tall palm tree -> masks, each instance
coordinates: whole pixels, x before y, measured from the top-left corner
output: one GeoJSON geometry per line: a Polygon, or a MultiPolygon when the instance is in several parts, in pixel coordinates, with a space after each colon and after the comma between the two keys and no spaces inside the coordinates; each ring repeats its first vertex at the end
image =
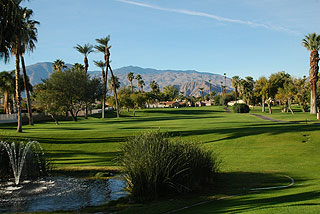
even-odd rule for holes
{"type": "Polygon", "coordinates": [[[111,77],[109,80],[109,84],[108,86],[110,90],[110,91],[115,90],[112,88],[116,87],[114,88],[119,89],[120,87],[120,82],[118,77],[117,76],[113,76],[115,77],[111,77]]]}
{"type": "MultiPolygon", "coordinates": [[[[96,50],[100,52],[104,53],[104,57],[107,71],[109,68],[111,75],[111,76],[113,79],[113,81],[115,81],[114,75],[110,65],[110,50],[111,46],[109,46],[110,36],[110,35],[107,36],[103,38],[97,39],[96,40],[99,45],[95,46],[96,50]]],[[[115,97],[117,113],[117,117],[120,117],[119,107],[117,95],[117,91],[116,87],[113,87],[115,97]]],[[[115,85],[116,85],[115,82],[112,83],[115,85]]]]}
{"type": "Polygon", "coordinates": [[[36,26],[40,24],[38,21],[32,20],[31,19],[32,14],[33,16],[33,11],[29,9],[25,8],[24,8],[22,12],[24,17],[23,24],[24,29],[22,34],[21,37],[21,45],[19,48],[21,49],[20,54],[22,68],[24,87],[25,92],[27,100],[27,105],[28,115],[29,125],[33,125],[32,107],[31,102],[28,85],[28,75],[27,77],[25,62],[24,57],[24,53],[27,51],[33,51],[35,47],[35,42],[37,42],[37,30],[36,26]]]}
{"type": "Polygon", "coordinates": [[[238,76],[233,76],[231,81],[232,85],[233,88],[234,86],[235,92],[235,102],[237,102],[238,87],[240,82],[240,77],[238,76]]]}
{"type": "Polygon", "coordinates": [[[14,97],[15,92],[15,88],[14,87],[15,81],[14,72],[0,72],[0,91],[4,96],[4,110],[6,114],[11,114],[13,109],[13,103],[11,97],[14,97]]]}
{"type": "Polygon", "coordinates": [[[130,82],[131,87],[131,91],[133,94],[133,80],[135,77],[134,78],[134,73],[133,72],[129,72],[127,76],[128,81],[130,82]]]}
{"type": "Polygon", "coordinates": [[[199,88],[201,95],[201,99],[203,102],[204,98],[203,94],[204,88],[199,88]]]}
{"type": "Polygon", "coordinates": [[[156,94],[160,92],[160,89],[158,83],[154,80],[150,82],[150,87],[152,91],[152,92],[156,94]]]}
{"type": "Polygon", "coordinates": [[[68,67],[66,66],[64,61],[60,59],[58,59],[54,61],[52,65],[53,66],[53,70],[57,72],[62,72],[63,70],[64,69],[68,67]]]}
{"type": "Polygon", "coordinates": [[[105,105],[107,85],[107,74],[104,69],[105,69],[106,66],[104,62],[102,61],[94,61],[94,64],[102,70],[103,87],[102,105],[102,118],[105,118],[105,105]]]}
{"type": "Polygon", "coordinates": [[[213,99],[212,98],[212,89],[211,80],[209,80],[209,100],[213,99]]]}
{"type": "Polygon", "coordinates": [[[221,90],[221,95],[224,95],[223,88],[223,81],[220,82],[221,90]]]}
{"type": "Polygon", "coordinates": [[[316,94],[317,88],[316,90],[316,85],[318,78],[318,74],[319,68],[318,64],[319,60],[319,54],[318,52],[320,48],[320,35],[316,34],[317,33],[313,33],[311,34],[305,35],[305,37],[302,41],[302,43],[307,50],[311,51],[310,58],[310,64],[309,77],[311,93],[310,106],[310,114],[316,114],[317,112],[317,107],[316,94]]]}
{"type": "Polygon", "coordinates": [[[17,31],[21,26],[21,17],[20,12],[21,8],[19,5],[21,1],[13,0],[8,0],[6,1],[1,1],[0,8],[0,15],[1,13],[0,20],[0,59],[3,59],[5,63],[9,61],[12,46],[16,41],[16,35],[17,31]]]}
{"type": "Polygon", "coordinates": [[[74,48],[80,53],[84,55],[84,68],[85,74],[87,74],[89,65],[87,56],[94,51],[93,48],[94,47],[90,44],[88,43],[82,46],[78,44],[74,48]]]}
{"type": "Polygon", "coordinates": [[[138,82],[138,86],[140,87],[141,91],[142,94],[143,92],[143,88],[145,84],[144,80],[142,79],[141,78],[138,82]]]}
{"type": "Polygon", "coordinates": [[[139,81],[142,80],[142,77],[139,73],[138,76],[137,74],[135,78],[137,81],[138,90],[140,91],[140,86],[139,88],[140,84],[139,86],[139,81]]]}

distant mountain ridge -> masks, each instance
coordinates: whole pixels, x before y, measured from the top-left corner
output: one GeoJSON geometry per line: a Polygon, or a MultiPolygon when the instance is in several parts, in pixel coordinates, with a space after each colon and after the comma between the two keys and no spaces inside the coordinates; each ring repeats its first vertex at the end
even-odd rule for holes
{"type": "MultiPolygon", "coordinates": [[[[212,87],[212,91],[221,92],[221,82],[225,83],[224,76],[217,74],[210,73],[206,72],[200,72],[193,70],[160,70],[149,68],[143,68],[136,66],[126,66],[114,70],[114,74],[118,77],[122,85],[130,86],[130,84],[127,78],[127,74],[132,71],[136,77],[137,74],[140,74],[145,82],[144,90],[149,91],[150,89],[149,85],[152,80],[155,80],[159,85],[161,89],[166,86],[171,85],[175,86],[182,93],[187,96],[200,96],[200,92],[199,88],[204,88],[204,94],[209,94],[209,80],[211,80],[212,87]]],[[[53,71],[51,62],[42,62],[28,66],[27,67],[27,73],[30,78],[32,85],[37,84],[43,82],[40,80],[48,78],[53,71]]],[[[101,71],[89,71],[90,75],[96,77],[101,77],[101,71]]],[[[231,78],[226,78],[227,91],[233,90],[231,87],[231,78]]],[[[134,79],[133,83],[136,87],[138,82],[134,79]]],[[[67,64],[66,63],[67,67],[71,67],[71,64],[67,64]]],[[[110,77],[110,74],[107,76],[110,77]]]]}

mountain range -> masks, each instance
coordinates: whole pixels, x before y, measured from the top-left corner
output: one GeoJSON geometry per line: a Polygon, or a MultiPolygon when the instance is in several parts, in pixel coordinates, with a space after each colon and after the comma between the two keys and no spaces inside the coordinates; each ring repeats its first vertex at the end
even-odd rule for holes
{"type": "MultiPolygon", "coordinates": [[[[127,74],[132,71],[136,77],[137,74],[140,74],[145,82],[144,90],[149,92],[150,88],[149,85],[152,80],[155,80],[159,85],[161,89],[165,86],[172,85],[178,89],[182,93],[187,96],[200,96],[200,92],[199,88],[204,88],[204,94],[209,94],[209,80],[211,80],[212,90],[218,93],[221,92],[221,82],[225,83],[224,75],[215,74],[206,72],[200,72],[193,70],[160,70],[149,68],[143,68],[135,66],[126,66],[114,70],[114,74],[118,77],[122,85],[129,86],[129,81],[127,79],[127,74]]],[[[40,63],[34,64],[26,67],[28,75],[32,84],[37,84],[43,82],[40,80],[48,78],[53,71],[51,62],[42,62],[40,63]]],[[[231,78],[226,78],[226,87],[227,92],[233,90],[231,87],[231,78]]],[[[88,71],[89,74],[94,77],[101,77],[101,71],[88,71]]],[[[138,82],[134,79],[133,83],[136,87],[138,82]]],[[[67,64],[67,67],[71,67],[71,64],[67,64]]]]}

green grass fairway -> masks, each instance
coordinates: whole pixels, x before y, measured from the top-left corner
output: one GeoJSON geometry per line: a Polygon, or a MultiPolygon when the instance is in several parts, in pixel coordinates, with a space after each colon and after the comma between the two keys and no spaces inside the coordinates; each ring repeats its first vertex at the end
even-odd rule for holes
{"type": "MultiPolygon", "coordinates": [[[[23,126],[23,133],[16,133],[14,124],[9,125],[5,124],[0,125],[0,135],[38,140],[51,155],[56,167],[117,167],[118,165],[115,159],[119,153],[119,144],[128,137],[147,129],[159,129],[170,132],[173,136],[196,142],[202,143],[205,148],[215,150],[222,160],[221,170],[222,174],[219,179],[220,187],[213,192],[209,191],[198,195],[172,199],[145,205],[136,205],[122,213],[163,213],[202,201],[210,201],[178,212],[177,213],[255,213],[261,214],[270,213],[320,213],[320,125],[313,114],[298,112],[294,115],[287,113],[281,113],[276,109],[272,115],[265,113],[263,115],[281,120],[292,121],[300,121],[300,123],[291,123],[266,121],[249,114],[242,114],[226,113],[222,107],[200,107],[198,108],[164,109],[151,109],[138,111],[136,118],[131,117],[131,113],[123,112],[124,117],[103,119],[92,117],[87,120],[81,118],[79,122],[65,121],[58,126],[51,122],[40,123],[33,126],[23,126]],[[247,190],[254,187],[261,187],[287,185],[291,181],[283,175],[291,176],[295,181],[294,187],[284,189],[277,189],[252,192],[247,190]],[[240,195],[220,200],[216,199],[228,195],[240,195]]],[[[256,108],[252,113],[260,114],[261,108],[256,108]]]]}

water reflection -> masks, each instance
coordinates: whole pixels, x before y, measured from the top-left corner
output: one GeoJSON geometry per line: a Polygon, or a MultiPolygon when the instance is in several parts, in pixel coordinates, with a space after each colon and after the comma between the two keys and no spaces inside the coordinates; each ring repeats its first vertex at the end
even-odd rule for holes
{"type": "Polygon", "coordinates": [[[17,187],[12,185],[11,183],[0,184],[0,212],[21,212],[44,211],[69,210],[77,210],[86,206],[96,206],[104,203],[108,201],[117,199],[128,194],[123,189],[126,185],[122,179],[85,179],[69,177],[53,177],[33,182],[26,181],[17,187]]]}

